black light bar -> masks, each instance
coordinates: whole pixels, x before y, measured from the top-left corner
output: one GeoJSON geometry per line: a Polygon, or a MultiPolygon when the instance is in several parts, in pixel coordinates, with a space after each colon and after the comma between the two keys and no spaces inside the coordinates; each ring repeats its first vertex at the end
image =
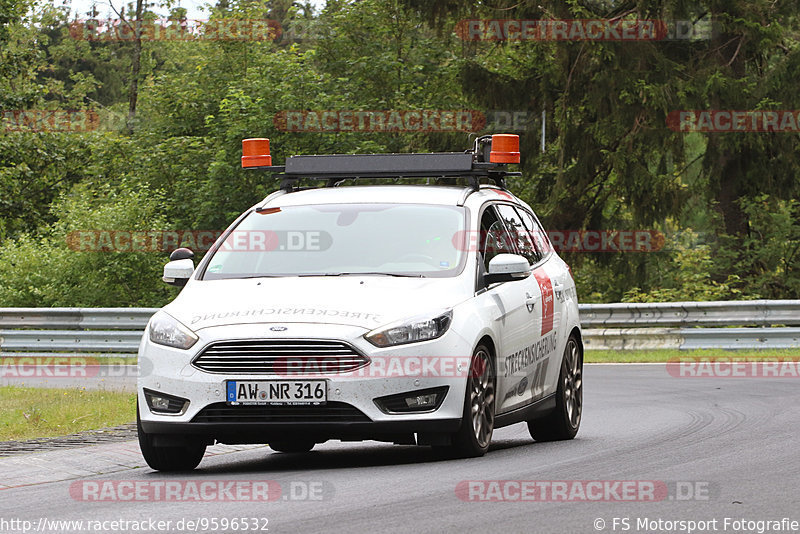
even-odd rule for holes
{"type": "Polygon", "coordinates": [[[322,155],[307,155],[291,156],[286,160],[285,175],[321,176],[328,175],[350,175],[412,173],[440,173],[467,172],[472,170],[473,158],[472,153],[402,153],[400,154],[364,154],[348,155],[344,154],[322,155]]]}
{"type": "Polygon", "coordinates": [[[499,187],[506,189],[505,178],[509,176],[521,176],[521,172],[507,172],[507,163],[519,163],[518,136],[506,134],[477,137],[474,150],[463,152],[381,154],[345,154],[289,156],[284,166],[272,166],[269,154],[269,139],[257,138],[243,140],[242,167],[263,170],[279,175],[282,179],[281,189],[292,191],[300,179],[310,179],[325,180],[330,188],[350,179],[384,178],[397,180],[407,178],[466,178],[472,188],[479,189],[481,177],[491,180],[499,187]],[[498,146],[489,153],[490,140],[495,141],[498,146]]]}

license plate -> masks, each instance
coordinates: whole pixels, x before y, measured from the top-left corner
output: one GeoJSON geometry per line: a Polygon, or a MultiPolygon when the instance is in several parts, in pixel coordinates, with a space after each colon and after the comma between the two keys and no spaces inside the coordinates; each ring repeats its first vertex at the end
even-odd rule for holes
{"type": "Polygon", "coordinates": [[[230,405],[307,404],[324,404],[327,400],[327,385],[325,380],[271,380],[267,381],[227,381],[226,390],[226,402],[230,405]]]}

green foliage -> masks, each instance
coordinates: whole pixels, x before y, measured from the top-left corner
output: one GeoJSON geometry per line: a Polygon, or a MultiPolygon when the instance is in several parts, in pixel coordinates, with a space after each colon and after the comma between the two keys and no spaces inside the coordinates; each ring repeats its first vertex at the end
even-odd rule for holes
{"type": "Polygon", "coordinates": [[[760,295],[747,288],[738,275],[729,273],[723,281],[716,281],[711,274],[717,271],[716,263],[712,256],[712,248],[707,244],[702,243],[696,234],[690,230],[686,230],[679,235],[668,240],[666,244],[666,250],[660,254],[665,255],[664,262],[656,265],[651,273],[652,289],[645,291],[638,287],[633,287],[624,293],[622,302],[658,302],[757,299],[760,295]]]}
{"type": "MultiPolygon", "coordinates": [[[[763,194],[751,199],[744,198],[740,202],[743,212],[749,220],[749,230],[747,235],[741,242],[741,249],[735,257],[736,262],[731,271],[749,273],[748,281],[752,292],[760,294],[765,298],[800,298],[800,204],[796,199],[782,200],[763,194]]],[[[735,246],[736,240],[728,246],[735,246]]]]}
{"type": "Polygon", "coordinates": [[[42,231],[40,236],[23,235],[16,239],[4,241],[0,246],[0,264],[4,267],[0,272],[0,301],[5,306],[161,306],[177,293],[163,284],[159,278],[167,255],[147,252],[113,251],[81,251],[75,241],[76,233],[81,232],[122,230],[127,231],[145,231],[165,228],[162,195],[141,185],[126,184],[121,187],[100,186],[91,191],[79,185],[69,194],[62,196],[54,205],[54,210],[59,216],[59,220],[42,231]]]}
{"type": "MultiPolygon", "coordinates": [[[[665,127],[669,112],[684,109],[800,109],[796,81],[800,71],[798,0],[777,3],[769,0],[688,3],[672,0],[620,4],[612,2],[423,2],[419,0],[330,0],[320,13],[292,0],[219,2],[211,11],[211,18],[277,19],[283,35],[278,41],[143,41],[137,114],[130,134],[126,126],[133,42],[73,39],[65,9],[45,0],[0,0],[0,110],[93,109],[101,115],[100,131],[85,133],[0,131],[0,305],[146,305],[163,303],[175,293],[159,282],[164,254],[75,252],[65,243],[70,231],[90,229],[222,230],[241,212],[275,189],[278,183],[263,174],[240,169],[240,141],[246,137],[269,137],[276,164],[293,154],[464,150],[471,140],[464,132],[286,132],[275,119],[284,110],[505,110],[547,115],[546,150],[539,150],[539,121],[521,135],[524,178],[511,182],[512,190],[532,204],[550,230],[655,229],[669,235],[662,251],[644,253],[567,253],[583,302],[765,298],[800,298],[799,137],[789,133],[686,134],[665,127]],[[461,19],[612,18],[715,21],[715,30],[707,40],[624,42],[463,41],[454,30],[461,19]]],[[[184,11],[172,9],[174,24],[184,11]]]]}
{"type": "Polygon", "coordinates": [[[82,171],[90,151],[83,137],[66,133],[46,133],[10,132],[0,136],[0,239],[16,236],[20,232],[33,232],[40,226],[54,221],[58,213],[50,211],[50,203],[62,192],[66,191],[83,177],[82,171]]]}

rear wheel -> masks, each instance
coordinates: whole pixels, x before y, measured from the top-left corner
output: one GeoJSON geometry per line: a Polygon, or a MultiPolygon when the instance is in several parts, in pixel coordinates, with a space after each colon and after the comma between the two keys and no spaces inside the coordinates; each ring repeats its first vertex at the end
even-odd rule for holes
{"type": "Polygon", "coordinates": [[[488,451],[494,429],[496,377],[493,358],[487,347],[480,344],[475,350],[471,359],[470,368],[464,402],[462,424],[459,431],[452,435],[452,445],[449,452],[461,457],[475,457],[482,456],[488,451]]]}
{"type": "Polygon", "coordinates": [[[159,471],[191,471],[200,464],[206,449],[206,444],[199,445],[179,444],[167,446],[155,445],[155,435],[144,432],[142,428],[137,405],[137,430],[140,449],[147,464],[153,469],[159,471]]]}
{"type": "Polygon", "coordinates": [[[311,451],[315,445],[315,441],[301,440],[279,440],[275,441],[269,441],[269,447],[278,452],[291,453],[302,453],[311,451]]]}
{"type": "Polygon", "coordinates": [[[556,407],[548,416],[528,422],[529,433],[537,441],[551,441],[573,439],[577,433],[580,425],[582,410],[582,378],[583,356],[580,342],[575,334],[571,334],[568,339],[562,361],[556,394],[556,407]]]}

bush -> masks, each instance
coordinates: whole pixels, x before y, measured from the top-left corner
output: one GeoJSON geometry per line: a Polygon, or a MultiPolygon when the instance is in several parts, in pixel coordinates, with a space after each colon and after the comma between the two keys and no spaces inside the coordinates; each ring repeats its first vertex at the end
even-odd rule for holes
{"type": "Polygon", "coordinates": [[[710,244],[703,243],[697,234],[690,230],[686,230],[678,234],[668,237],[665,244],[666,262],[653,264],[649,276],[651,285],[650,289],[645,291],[638,287],[634,287],[624,293],[622,302],[660,302],[756,299],[761,296],[751,291],[742,291],[746,286],[740,276],[728,273],[722,281],[715,280],[714,273],[718,271],[718,266],[710,244]]]}
{"type": "Polygon", "coordinates": [[[59,219],[36,236],[28,234],[0,244],[0,262],[4,267],[0,273],[0,301],[5,306],[53,306],[100,307],[162,306],[175,296],[176,290],[165,285],[160,278],[167,255],[154,252],[111,252],[74,250],[68,241],[71,232],[93,230],[119,230],[142,231],[165,228],[162,194],[144,187],[135,188],[125,185],[115,188],[105,186],[93,192],[79,185],[70,193],[62,196],[54,205],[53,212],[59,219]]]}

